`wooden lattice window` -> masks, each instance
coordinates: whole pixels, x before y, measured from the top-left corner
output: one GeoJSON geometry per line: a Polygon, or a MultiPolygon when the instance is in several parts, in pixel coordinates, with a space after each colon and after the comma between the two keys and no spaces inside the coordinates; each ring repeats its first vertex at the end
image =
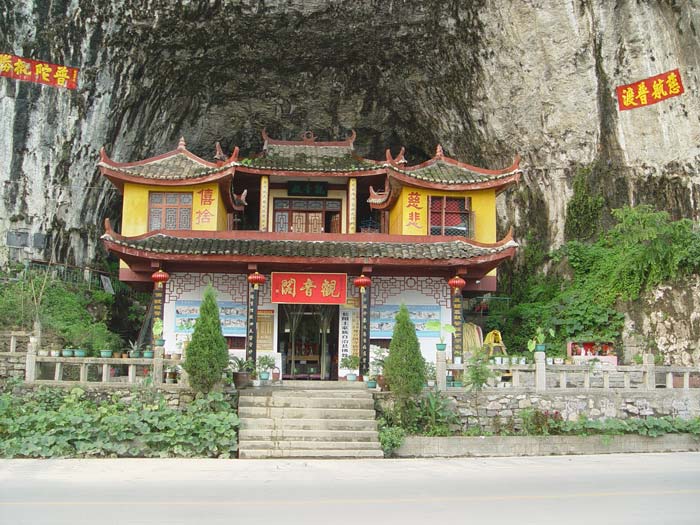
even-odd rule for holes
{"type": "Polygon", "coordinates": [[[308,199],[292,199],[286,198],[282,199],[276,198],[274,202],[274,231],[279,232],[314,233],[340,233],[340,215],[342,208],[340,200],[308,199]]]}
{"type": "Polygon", "coordinates": [[[180,229],[191,229],[192,223],[192,193],[150,192],[149,197],[149,231],[163,229],[171,230],[180,229]]]}
{"type": "Polygon", "coordinates": [[[473,238],[474,232],[474,217],[471,208],[471,198],[467,197],[462,197],[430,196],[430,235],[462,236],[468,238],[473,238]]]}

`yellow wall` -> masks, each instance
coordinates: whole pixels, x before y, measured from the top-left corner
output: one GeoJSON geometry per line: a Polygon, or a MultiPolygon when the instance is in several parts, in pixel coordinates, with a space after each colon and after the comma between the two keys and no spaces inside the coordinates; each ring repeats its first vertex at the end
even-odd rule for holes
{"type": "Polygon", "coordinates": [[[493,189],[459,192],[435,191],[411,187],[403,187],[401,195],[389,215],[389,226],[391,234],[415,235],[429,235],[429,215],[428,196],[471,197],[471,204],[475,219],[474,232],[474,240],[481,242],[490,243],[496,242],[496,195],[493,189]]]}
{"type": "Polygon", "coordinates": [[[217,183],[200,185],[169,187],[125,183],[124,190],[122,221],[122,234],[126,236],[139,235],[148,232],[148,212],[149,192],[163,192],[184,193],[189,192],[193,194],[192,217],[192,230],[203,231],[226,230],[226,210],[217,183]],[[202,195],[197,193],[204,190],[212,190],[213,203],[209,205],[202,199],[202,195]]]}

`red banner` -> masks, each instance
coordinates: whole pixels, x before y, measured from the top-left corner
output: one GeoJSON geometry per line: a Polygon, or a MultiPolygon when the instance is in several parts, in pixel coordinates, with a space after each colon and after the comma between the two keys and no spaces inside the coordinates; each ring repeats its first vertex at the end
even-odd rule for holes
{"type": "Polygon", "coordinates": [[[666,99],[680,95],[684,93],[684,89],[680,75],[679,69],[674,70],[627,85],[617,87],[616,89],[620,111],[643,107],[655,104],[666,99]]]}
{"type": "Polygon", "coordinates": [[[273,303],[327,304],[346,304],[347,274],[337,273],[298,273],[272,272],[271,277],[271,299],[273,303]]]}
{"type": "Polygon", "coordinates": [[[9,54],[0,53],[0,76],[58,87],[62,87],[75,90],[78,86],[78,75],[79,69],[25,58],[9,54]]]}

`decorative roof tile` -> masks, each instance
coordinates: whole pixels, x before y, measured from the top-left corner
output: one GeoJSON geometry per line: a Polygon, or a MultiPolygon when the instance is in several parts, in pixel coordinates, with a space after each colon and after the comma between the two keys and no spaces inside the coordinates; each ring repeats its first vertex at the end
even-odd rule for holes
{"type": "Polygon", "coordinates": [[[387,258],[409,260],[427,259],[432,260],[465,259],[498,253],[518,245],[513,240],[491,247],[478,246],[462,240],[426,243],[408,242],[369,242],[285,240],[178,237],[159,233],[145,238],[122,238],[106,233],[101,239],[129,248],[159,254],[216,255],[239,255],[281,257],[302,257],[346,259],[367,258],[387,258]]]}

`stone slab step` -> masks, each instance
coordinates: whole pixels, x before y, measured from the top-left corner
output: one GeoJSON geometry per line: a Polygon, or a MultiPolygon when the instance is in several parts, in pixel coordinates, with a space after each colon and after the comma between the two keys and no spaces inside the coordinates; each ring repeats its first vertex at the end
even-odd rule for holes
{"type": "Polygon", "coordinates": [[[294,397],[309,398],[315,397],[322,398],[341,398],[364,399],[373,399],[372,392],[367,390],[332,390],[324,389],[300,390],[278,389],[246,389],[241,391],[239,395],[241,399],[251,397],[275,397],[290,398],[294,397]]]}
{"type": "Polygon", "coordinates": [[[365,409],[374,410],[374,401],[370,398],[347,398],[341,397],[335,398],[317,397],[283,396],[246,396],[239,398],[239,410],[243,407],[272,407],[305,408],[346,409],[365,409]]]}
{"type": "Polygon", "coordinates": [[[367,390],[367,386],[364,382],[338,381],[316,381],[294,380],[284,380],[282,383],[282,387],[286,388],[303,389],[314,389],[337,390],[367,390]]]}
{"type": "Polygon", "coordinates": [[[260,440],[269,440],[308,441],[315,442],[319,441],[366,442],[378,442],[378,432],[375,430],[316,430],[294,429],[241,429],[239,432],[239,443],[260,440]]]}
{"type": "Polygon", "coordinates": [[[283,450],[380,450],[379,442],[336,441],[286,441],[288,440],[276,441],[258,440],[254,441],[239,442],[239,450],[283,450]]]}
{"type": "Polygon", "coordinates": [[[336,409],[312,408],[276,407],[267,407],[243,406],[238,409],[239,418],[273,418],[296,419],[368,419],[374,421],[376,413],[373,409],[340,408],[336,409]]]}
{"type": "Polygon", "coordinates": [[[254,429],[275,429],[318,430],[316,431],[327,430],[358,431],[377,431],[377,424],[375,419],[283,419],[261,418],[241,418],[241,430],[254,429]]]}
{"type": "Polygon", "coordinates": [[[283,450],[261,449],[239,450],[239,459],[246,459],[285,458],[334,458],[338,459],[343,458],[351,459],[370,458],[384,458],[382,450],[336,450],[332,449],[314,450],[283,450]]]}

